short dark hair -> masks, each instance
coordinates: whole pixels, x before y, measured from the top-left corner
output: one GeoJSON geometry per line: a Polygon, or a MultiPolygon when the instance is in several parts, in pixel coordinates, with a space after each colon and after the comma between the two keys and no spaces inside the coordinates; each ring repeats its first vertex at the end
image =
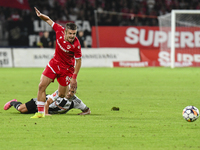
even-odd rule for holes
{"type": "Polygon", "coordinates": [[[66,23],[66,27],[65,30],[69,30],[67,29],[73,30],[77,30],[77,25],[75,23],[69,22],[70,23],[66,23]]]}

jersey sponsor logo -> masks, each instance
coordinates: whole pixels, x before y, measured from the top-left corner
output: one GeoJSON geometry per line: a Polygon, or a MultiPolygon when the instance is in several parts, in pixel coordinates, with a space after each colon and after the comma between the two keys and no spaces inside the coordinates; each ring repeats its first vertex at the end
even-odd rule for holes
{"type": "Polygon", "coordinates": [[[78,46],[78,49],[80,49],[80,46],[78,46]]]}
{"type": "Polygon", "coordinates": [[[67,49],[70,49],[72,47],[69,45],[67,45],[67,49]]]}
{"type": "Polygon", "coordinates": [[[57,96],[56,95],[56,91],[54,94],[53,92],[53,97],[57,96]]]}

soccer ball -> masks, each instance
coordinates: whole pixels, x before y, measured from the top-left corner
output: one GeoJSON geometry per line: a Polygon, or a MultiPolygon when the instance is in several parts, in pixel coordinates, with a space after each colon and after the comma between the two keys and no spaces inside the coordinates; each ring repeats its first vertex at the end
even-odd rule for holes
{"type": "Polygon", "coordinates": [[[189,122],[192,122],[198,119],[199,115],[199,111],[198,108],[197,108],[194,106],[188,106],[184,108],[182,114],[184,119],[189,122]]]}

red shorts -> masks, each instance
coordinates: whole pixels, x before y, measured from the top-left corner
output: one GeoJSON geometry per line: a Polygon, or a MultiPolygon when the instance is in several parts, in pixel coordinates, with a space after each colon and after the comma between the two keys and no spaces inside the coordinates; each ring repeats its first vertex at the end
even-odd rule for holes
{"type": "Polygon", "coordinates": [[[70,80],[73,74],[74,70],[74,68],[70,67],[72,68],[68,67],[70,68],[65,68],[61,66],[56,62],[52,59],[51,59],[49,63],[44,70],[42,74],[48,77],[49,78],[53,79],[52,83],[53,81],[54,83],[55,78],[57,78],[58,83],[63,86],[66,86],[70,84],[70,80]]]}

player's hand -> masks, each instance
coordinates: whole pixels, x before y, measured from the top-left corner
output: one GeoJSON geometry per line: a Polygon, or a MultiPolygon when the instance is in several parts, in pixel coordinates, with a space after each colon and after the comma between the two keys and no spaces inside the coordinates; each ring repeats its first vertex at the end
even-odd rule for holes
{"type": "Polygon", "coordinates": [[[41,15],[40,11],[35,7],[34,8],[36,13],[39,18],[41,15]]]}
{"type": "Polygon", "coordinates": [[[53,22],[47,15],[43,14],[35,7],[34,8],[36,13],[38,17],[42,19],[42,20],[46,22],[51,26],[52,26],[53,22]]]}
{"type": "Polygon", "coordinates": [[[91,112],[89,108],[87,109],[83,112],[78,114],[79,115],[89,115],[91,112]]]}
{"type": "Polygon", "coordinates": [[[70,87],[74,89],[78,88],[77,87],[77,80],[72,78],[70,82],[70,87]]]}

